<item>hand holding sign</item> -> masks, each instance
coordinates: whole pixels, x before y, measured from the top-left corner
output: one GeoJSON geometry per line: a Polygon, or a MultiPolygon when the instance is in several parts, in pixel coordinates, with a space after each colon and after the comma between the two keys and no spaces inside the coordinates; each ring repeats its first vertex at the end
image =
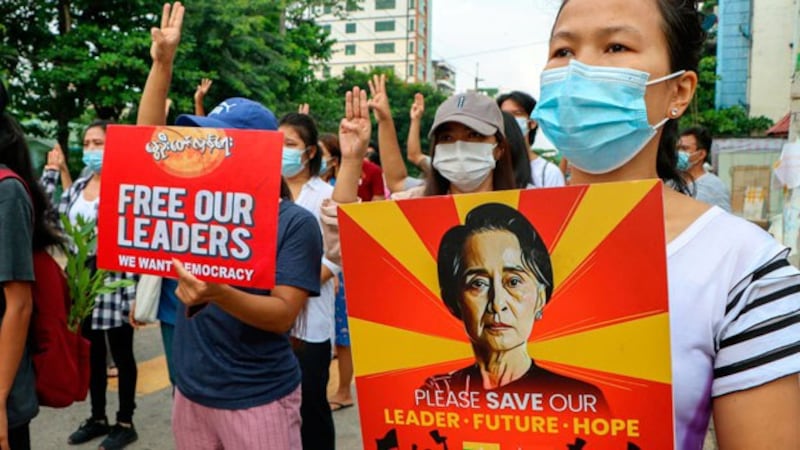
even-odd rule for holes
{"type": "Polygon", "coordinates": [[[178,286],[175,293],[179,300],[188,307],[201,306],[211,302],[222,294],[224,285],[206,282],[200,280],[187,270],[181,262],[173,258],[172,262],[178,277],[178,286]]]}
{"type": "Polygon", "coordinates": [[[160,29],[155,27],[151,29],[152,42],[151,49],[151,56],[154,62],[169,64],[173,62],[178,45],[180,41],[183,18],[185,9],[180,2],[176,2],[172,5],[164,4],[160,29]]]}

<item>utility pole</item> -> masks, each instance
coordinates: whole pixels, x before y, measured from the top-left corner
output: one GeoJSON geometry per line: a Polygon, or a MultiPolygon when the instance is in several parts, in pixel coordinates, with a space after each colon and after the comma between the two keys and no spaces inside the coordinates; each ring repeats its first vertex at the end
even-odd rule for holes
{"type": "Polygon", "coordinates": [[[476,62],[476,66],[474,82],[474,90],[477,92],[479,88],[479,82],[481,81],[485,81],[483,80],[485,79],[479,78],[479,63],[476,62]]]}

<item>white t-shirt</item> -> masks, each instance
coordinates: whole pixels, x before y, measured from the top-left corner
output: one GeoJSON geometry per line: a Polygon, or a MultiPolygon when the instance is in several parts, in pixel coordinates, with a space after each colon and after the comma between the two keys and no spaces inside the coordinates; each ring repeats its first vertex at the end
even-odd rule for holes
{"type": "Polygon", "coordinates": [[[87,221],[97,220],[97,212],[99,197],[91,201],[86,200],[83,192],[81,192],[67,213],[71,224],[77,224],[77,217],[82,216],[87,221]]]}
{"type": "Polygon", "coordinates": [[[800,371],[800,279],[800,272],[786,262],[787,250],[763,230],[714,206],[667,246],[672,355],[673,390],[676,424],[676,449],[701,449],[711,413],[711,398],[755,387],[800,371]]]}
{"type": "Polygon", "coordinates": [[[559,187],[565,185],[565,181],[564,176],[559,167],[549,161],[543,157],[538,157],[530,162],[532,179],[534,187],[559,187]]]}
{"type": "MultiPolygon", "coordinates": [[[[292,332],[293,336],[306,342],[321,343],[334,338],[334,309],[335,299],[334,278],[321,285],[319,297],[309,297],[304,315],[298,318],[297,325],[292,332]]],[[[303,187],[295,203],[311,212],[319,222],[320,211],[323,200],[330,198],[333,192],[333,187],[318,177],[312,177],[303,187]]],[[[322,263],[327,267],[337,276],[341,268],[323,256],[322,263]]]]}

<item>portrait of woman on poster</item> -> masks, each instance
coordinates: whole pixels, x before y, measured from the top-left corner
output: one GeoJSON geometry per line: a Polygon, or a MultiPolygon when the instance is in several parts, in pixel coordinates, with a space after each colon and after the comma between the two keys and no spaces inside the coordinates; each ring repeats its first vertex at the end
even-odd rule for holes
{"type": "Polygon", "coordinates": [[[554,373],[538,366],[528,353],[527,345],[535,322],[543,318],[543,310],[550,298],[554,288],[552,267],[547,248],[536,230],[526,217],[516,210],[506,205],[492,203],[479,206],[470,211],[463,225],[454,226],[443,235],[438,252],[438,276],[442,299],[450,312],[463,323],[477,360],[472,365],[448,374],[434,376],[427,380],[425,389],[514,392],[571,393],[596,395],[598,405],[605,405],[603,394],[597,387],[585,382],[554,373]]]}

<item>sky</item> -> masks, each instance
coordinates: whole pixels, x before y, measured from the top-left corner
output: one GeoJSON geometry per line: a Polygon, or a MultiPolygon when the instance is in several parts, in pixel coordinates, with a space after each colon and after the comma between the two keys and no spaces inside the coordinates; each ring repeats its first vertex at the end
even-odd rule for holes
{"type": "MultiPolygon", "coordinates": [[[[539,87],[539,76],[547,60],[549,34],[561,0],[428,0],[432,3],[431,49],[433,60],[443,59],[456,69],[456,91],[461,92],[474,87],[476,74],[481,80],[478,86],[499,88],[501,93],[513,90],[521,90],[538,97],[539,87]]],[[[539,139],[542,133],[538,133],[536,146],[553,147],[548,143],[539,139]]]]}

